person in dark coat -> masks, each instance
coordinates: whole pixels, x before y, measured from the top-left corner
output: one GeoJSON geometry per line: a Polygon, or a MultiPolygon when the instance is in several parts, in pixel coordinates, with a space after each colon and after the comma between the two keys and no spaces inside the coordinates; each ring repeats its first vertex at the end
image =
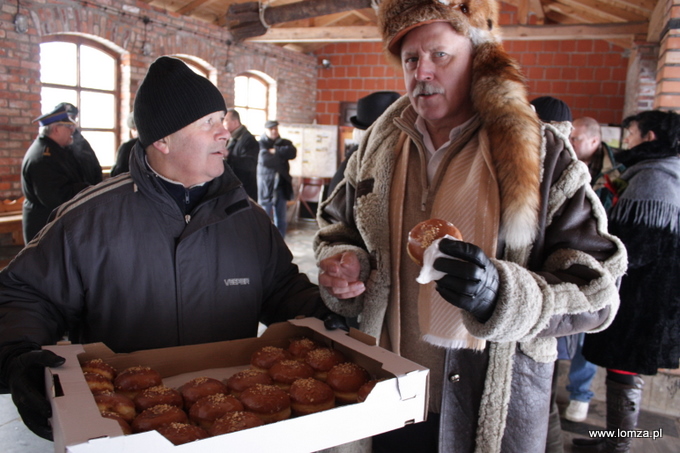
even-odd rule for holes
{"type": "Polygon", "coordinates": [[[129,162],[131,151],[138,140],[136,136],[136,126],[134,120],[134,115],[132,111],[127,120],[127,124],[130,130],[135,136],[129,140],[120,145],[116,153],[116,160],[110,171],[110,176],[113,177],[125,172],[129,172],[129,162]]]}
{"type": "Polygon", "coordinates": [[[282,237],[285,237],[287,228],[287,201],[292,199],[294,195],[289,161],[295,159],[297,150],[290,140],[283,139],[279,134],[277,121],[266,121],[265,130],[259,141],[260,150],[257,171],[258,195],[258,202],[273,220],[282,237]]]}
{"type": "Polygon", "coordinates": [[[402,95],[393,91],[378,91],[361,98],[357,102],[357,110],[356,115],[350,117],[350,122],[354,126],[353,135],[353,143],[346,148],[344,158],[330,182],[327,191],[326,196],[328,196],[344,177],[344,173],[347,163],[353,152],[357,150],[360,142],[364,135],[364,131],[367,130],[384,111],[402,95]]]}
{"type": "Polygon", "coordinates": [[[91,184],[85,177],[80,163],[70,147],[76,127],[65,106],[61,105],[52,111],[37,118],[41,129],[39,135],[27,150],[22,163],[21,178],[22,191],[25,196],[22,221],[24,241],[27,245],[47,223],[51,212],[57,207],[91,184]]]}
{"type": "Polygon", "coordinates": [[[160,57],[151,65],[136,94],[134,112],[139,138],[130,161],[130,172],[91,187],[55,211],[55,217],[43,230],[0,274],[0,392],[9,392],[28,428],[41,437],[51,439],[51,408],[45,397],[45,367],[59,367],[65,360],[40,346],[57,343],[67,334],[70,341],[78,343],[103,342],[115,352],[122,352],[257,337],[259,322],[267,325],[301,315],[323,317],[329,313],[321,301],[318,290],[292,261],[292,254],[264,211],[248,197],[239,181],[223,160],[228,133],[223,126],[225,101],[217,87],[176,58],[160,57]]]}
{"type": "MultiPolygon", "coordinates": [[[[640,375],[656,375],[658,368],[677,368],[680,362],[680,258],[680,118],[676,112],[653,110],[627,117],[622,124],[628,134],[623,141],[629,148],[616,154],[616,159],[627,168],[613,185],[618,188],[618,200],[609,213],[609,230],[622,240],[628,251],[628,269],[621,281],[619,310],[612,324],[602,332],[586,336],[582,352],[587,360],[607,369],[606,388],[607,411],[606,422],[608,430],[634,430],[638,420],[644,383],[640,375]]],[[[629,452],[631,437],[616,437],[605,439],[574,439],[574,444],[598,444],[602,451],[629,452]]]]}
{"type": "Polygon", "coordinates": [[[248,196],[254,200],[258,200],[257,177],[257,166],[259,151],[259,143],[255,138],[241,122],[240,115],[237,110],[229,108],[227,111],[224,121],[224,127],[230,132],[230,138],[226,146],[228,153],[227,162],[240,181],[242,182],[248,196]]]}
{"type": "MultiPolygon", "coordinates": [[[[73,136],[73,142],[68,147],[73,153],[79,163],[83,178],[91,185],[99,184],[103,179],[102,169],[96,154],[91,145],[81,133],[80,128],[76,127],[73,136]]],[[[78,120],[79,111],[77,107],[69,103],[60,103],[54,108],[65,107],[69,116],[77,126],[78,120]]]]}

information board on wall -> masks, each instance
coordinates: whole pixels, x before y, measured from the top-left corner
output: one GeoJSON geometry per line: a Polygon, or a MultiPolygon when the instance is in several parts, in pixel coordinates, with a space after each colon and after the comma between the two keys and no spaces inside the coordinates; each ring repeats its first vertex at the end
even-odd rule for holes
{"type": "Polygon", "coordinates": [[[620,127],[610,126],[601,125],[601,129],[602,141],[606,143],[613,148],[621,148],[622,144],[622,139],[621,135],[622,131],[620,127]]]}
{"type": "Polygon", "coordinates": [[[337,126],[323,125],[313,125],[296,124],[292,125],[279,125],[280,136],[291,141],[297,149],[297,157],[290,162],[290,172],[292,176],[305,177],[331,177],[335,174],[337,167],[337,152],[338,130],[337,126]]]}

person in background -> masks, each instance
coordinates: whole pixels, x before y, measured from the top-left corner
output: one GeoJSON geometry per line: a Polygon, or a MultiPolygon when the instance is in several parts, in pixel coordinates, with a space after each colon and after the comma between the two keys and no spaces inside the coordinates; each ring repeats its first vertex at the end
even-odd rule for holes
{"type": "Polygon", "coordinates": [[[378,338],[381,345],[430,369],[428,420],[373,437],[374,452],[536,452],[545,450],[552,377],[557,348],[555,337],[607,328],[619,306],[615,280],[625,269],[626,255],[622,243],[606,231],[605,213],[589,187],[587,169],[577,161],[567,136],[550,124],[541,124],[527,99],[522,74],[500,44],[497,3],[487,0],[466,4],[421,0],[382,0],[377,16],[387,58],[402,69],[408,95],[396,101],[378,118],[347,165],[344,181],[321,206],[317,217],[320,227],[314,241],[322,296],[330,309],[346,317],[359,316],[360,330],[378,338]],[[423,269],[407,257],[407,234],[417,223],[437,217],[455,223],[465,240],[443,239],[427,253],[441,254],[423,269]],[[422,269],[435,281],[421,285],[415,281],[422,269]]]}
{"type": "Polygon", "coordinates": [[[381,114],[393,103],[402,96],[398,93],[393,91],[378,91],[361,98],[357,102],[357,110],[356,115],[350,117],[350,122],[354,127],[353,132],[352,143],[345,151],[345,156],[338,169],[332,178],[327,190],[328,196],[343,178],[345,169],[348,161],[352,154],[357,149],[366,131],[381,114]]]}
{"type": "MultiPolygon", "coordinates": [[[[292,261],[292,254],[266,214],[247,194],[224,160],[227,132],[223,126],[225,103],[221,92],[207,79],[195,73],[181,60],[163,56],[151,65],[135,96],[134,111],[139,140],[132,150],[129,172],[85,190],[71,202],[63,204],[43,231],[0,273],[0,391],[10,393],[26,426],[39,436],[51,439],[50,406],[45,397],[44,368],[60,366],[64,359],[40,347],[60,341],[66,333],[73,343],[103,342],[118,354],[138,350],[256,337],[259,323],[269,324],[301,315],[323,317],[329,313],[322,303],[317,286],[312,284],[292,261]]],[[[64,121],[58,133],[69,138],[74,126],[62,110],[40,121],[64,121]]]]}
{"type": "Polygon", "coordinates": [[[230,135],[226,146],[228,153],[227,162],[232,169],[234,173],[243,184],[247,194],[255,201],[258,197],[257,174],[257,169],[259,150],[259,146],[258,142],[255,138],[241,122],[240,115],[237,110],[231,108],[227,110],[224,120],[224,127],[229,131],[230,135]]]}
{"type": "Polygon", "coordinates": [[[76,129],[73,135],[73,142],[68,147],[73,153],[80,165],[83,178],[91,185],[95,185],[103,180],[102,168],[92,147],[82,134],[79,127],[77,127],[79,111],[77,107],[69,103],[60,103],[54,108],[57,109],[63,106],[71,119],[76,125],[76,129]]]}
{"type": "Polygon", "coordinates": [[[127,125],[133,137],[120,145],[116,153],[116,160],[111,169],[110,176],[113,177],[125,172],[129,172],[129,160],[131,151],[138,140],[134,118],[134,112],[131,112],[127,119],[127,125]]]}
{"type": "Polygon", "coordinates": [[[624,166],[616,161],[613,150],[602,139],[601,128],[598,122],[592,117],[576,118],[573,123],[574,129],[571,134],[570,139],[578,158],[588,166],[591,177],[591,185],[602,202],[607,212],[613,204],[613,199],[611,187],[611,182],[617,178],[624,169],[624,166]]]}
{"type": "MultiPolygon", "coordinates": [[[[589,361],[607,369],[606,383],[606,429],[621,433],[635,429],[639,415],[644,383],[640,375],[656,375],[659,368],[677,368],[680,360],[680,223],[680,116],[671,111],[651,110],[624,118],[622,125],[627,134],[622,142],[628,147],[616,153],[617,161],[626,167],[615,187],[619,187],[617,203],[609,211],[609,230],[622,240],[628,251],[628,268],[621,280],[620,292],[621,304],[613,323],[604,331],[585,337],[582,354],[589,361]]],[[[632,437],[599,438],[576,438],[572,441],[578,445],[596,445],[600,452],[626,452],[630,450],[632,437]]]]}
{"type": "Polygon", "coordinates": [[[51,212],[63,203],[71,199],[83,189],[91,185],[83,173],[81,163],[76,157],[73,149],[68,147],[73,141],[73,135],[76,129],[76,125],[64,104],[60,104],[56,109],[35,119],[40,125],[39,135],[30,146],[23,159],[21,171],[21,185],[24,196],[22,225],[24,240],[27,245],[47,223],[51,212]]]}
{"type": "Polygon", "coordinates": [[[292,199],[294,194],[290,169],[289,161],[295,159],[298,151],[291,141],[280,137],[278,129],[279,121],[266,121],[265,130],[259,141],[259,155],[257,171],[258,195],[258,202],[272,219],[282,237],[285,237],[287,228],[287,201],[292,199]]]}

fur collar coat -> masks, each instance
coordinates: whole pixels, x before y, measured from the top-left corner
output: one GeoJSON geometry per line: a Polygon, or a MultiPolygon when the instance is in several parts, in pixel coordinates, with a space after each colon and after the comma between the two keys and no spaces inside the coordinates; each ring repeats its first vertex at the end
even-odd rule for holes
{"type": "MultiPolygon", "coordinates": [[[[483,364],[467,367],[473,374],[470,380],[482,383],[468,418],[471,422],[464,434],[448,425],[447,405],[443,403],[440,451],[535,451],[528,445],[545,444],[552,363],[556,357],[556,336],[605,329],[619,307],[615,281],[625,270],[626,254],[620,241],[608,233],[604,210],[590,187],[588,168],[577,160],[566,134],[552,125],[540,125],[541,145],[536,151],[533,183],[516,176],[526,173],[526,168],[519,168],[528,156],[516,160],[512,154],[494,155],[498,181],[502,201],[498,256],[493,258],[501,279],[496,311],[485,324],[478,323],[472,316],[466,316],[466,325],[471,334],[488,341],[487,352],[477,355],[483,364]],[[532,370],[516,368],[519,362],[542,367],[539,402],[531,406],[537,419],[546,419],[546,426],[536,422],[530,427],[507,416],[515,404],[522,405],[537,388],[515,388],[517,377],[532,370]],[[464,436],[463,448],[452,450],[448,437],[464,436]],[[533,216],[513,214],[533,211],[525,204],[537,199],[539,204],[533,216]]],[[[317,261],[350,250],[356,252],[362,264],[361,278],[367,286],[363,295],[350,300],[337,300],[322,289],[325,304],[338,313],[350,317],[359,316],[360,329],[376,337],[380,336],[390,295],[390,249],[388,203],[396,149],[403,131],[415,145],[419,139],[414,127],[399,128],[395,120],[411,105],[405,96],[393,104],[367,132],[359,149],[349,161],[344,180],[320,207],[318,218],[321,227],[314,244],[317,261]]],[[[482,127],[491,144],[500,142],[501,127],[482,127]]],[[[452,392],[444,389],[444,400],[452,392]]]]}

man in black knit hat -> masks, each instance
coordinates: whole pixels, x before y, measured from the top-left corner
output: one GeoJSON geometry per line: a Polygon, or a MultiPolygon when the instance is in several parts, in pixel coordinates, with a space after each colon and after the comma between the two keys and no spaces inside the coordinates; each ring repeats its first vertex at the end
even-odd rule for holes
{"type": "Polygon", "coordinates": [[[222,123],[226,108],[222,94],[209,80],[193,72],[181,60],[162,56],[152,64],[135,97],[134,112],[139,138],[130,157],[130,172],[87,189],[55,211],[51,222],[0,275],[0,391],[10,392],[26,425],[39,436],[51,439],[50,406],[45,398],[44,367],[59,367],[64,360],[40,346],[57,343],[67,332],[70,340],[79,343],[102,342],[118,353],[139,350],[256,337],[259,322],[267,324],[303,315],[320,317],[328,313],[321,302],[318,289],[292,262],[292,255],[265,212],[247,197],[242,185],[224,162],[227,135],[222,123]]]}

